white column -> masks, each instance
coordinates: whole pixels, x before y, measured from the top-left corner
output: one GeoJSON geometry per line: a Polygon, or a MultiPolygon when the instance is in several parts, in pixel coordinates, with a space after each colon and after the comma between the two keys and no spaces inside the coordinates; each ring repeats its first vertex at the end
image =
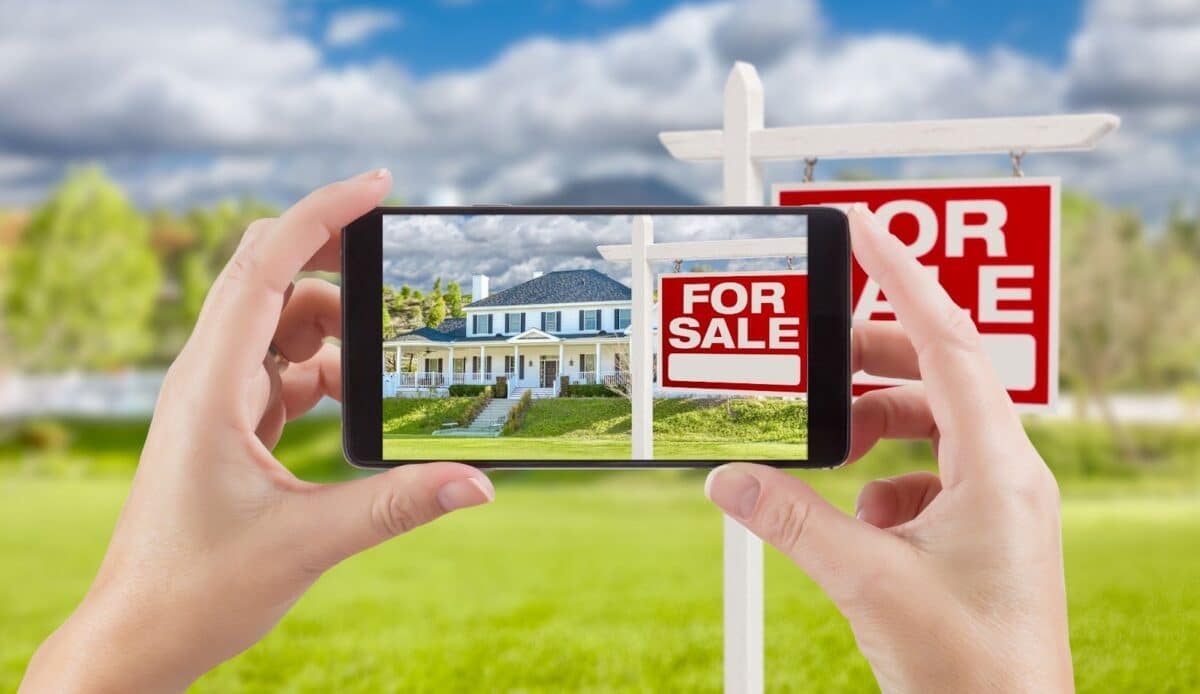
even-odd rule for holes
{"type": "Polygon", "coordinates": [[[559,343],[558,356],[558,368],[557,372],[558,376],[557,382],[561,382],[561,376],[565,374],[564,343],[560,341],[559,343]]]}
{"type": "Polygon", "coordinates": [[[597,342],[595,345],[595,352],[593,373],[595,382],[600,383],[601,343],[597,342]]]}
{"type": "Polygon", "coordinates": [[[480,383],[486,382],[486,361],[485,346],[481,344],[479,350],[479,365],[478,376],[480,383]]]}
{"type": "Polygon", "coordinates": [[[632,431],[632,460],[653,460],[652,416],[653,408],[651,375],[652,371],[651,320],[652,305],[651,268],[647,255],[647,246],[653,243],[653,226],[650,216],[641,215],[633,219],[631,236],[632,312],[631,318],[635,325],[630,336],[630,388],[632,431]]]}
{"type": "Polygon", "coordinates": [[[448,385],[453,383],[454,365],[454,347],[450,346],[448,349],[448,357],[446,371],[448,374],[446,381],[447,385],[448,385]]]}
{"type": "Polygon", "coordinates": [[[519,351],[519,344],[514,343],[513,347],[514,353],[514,371],[512,377],[512,382],[510,385],[510,392],[511,390],[511,386],[516,385],[521,371],[521,357],[519,351]]]}
{"type": "Polygon", "coordinates": [[[402,372],[402,346],[396,345],[394,371],[397,372],[402,372]]]}
{"type": "MultiPolygon", "coordinates": [[[[724,520],[724,691],[728,694],[760,694],[764,688],[763,638],[763,542],[727,515],[724,520]]],[[[723,175],[724,205],[762,205],[764,198],[762,166],[752,158],[750,150],[750,133],[764,128],[764,98],[762,85],[752,65],[738,62],[734,67],[725,84],[723,124],[723,175]]]]}

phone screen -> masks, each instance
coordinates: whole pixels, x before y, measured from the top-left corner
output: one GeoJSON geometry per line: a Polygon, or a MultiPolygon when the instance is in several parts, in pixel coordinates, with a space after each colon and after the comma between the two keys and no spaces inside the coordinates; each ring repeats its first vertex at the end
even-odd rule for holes
{"type": "Polygon", "coordinates": [[[651,401],[654,460],[806,460],[809,440],[809,372],[809,325],[809,259],[798,239],[808,239],[808,217],[795,214],[661,214],[637,219],[630,214],[383,214],[382,219],[382,376],[380,381],[382,460],[392,462],[427,460],[630,461],[633,406],[639,379],[648,379],[651,401]],[[653,241],[690,257],[661,257],[648,263],[647,296],[642,308],[634,301],[632,254],[635,222],[651,224],[653,241]],[[738,241],[744,257],[696,259],[689,242],[738,241]],[[791,240],[787,255],[768,240],[791,240]],[[768,248],[758,257],[747,257],[748,248],[768,248]],[[650,345],[639,356],[642,339],[650,345]]]}

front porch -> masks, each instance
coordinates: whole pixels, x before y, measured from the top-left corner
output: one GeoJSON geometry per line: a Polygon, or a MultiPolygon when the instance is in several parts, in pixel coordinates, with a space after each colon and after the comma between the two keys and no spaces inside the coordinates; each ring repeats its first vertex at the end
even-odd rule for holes
{"type": "Polygon", "coordinates": [[[383,343],[383,397],[436,397],[449,395],[449,386],[456,384],[491,385],[504,376],[509,386],[509,397],[518,397],[523,389],[532,388],[558,396],[561,376],[567,376],[571,384],[592,384],[610,382],[627,377],[628,341],[622,336],[586,339],[564,339],[536,331],[539,335],[523,334],[504,341],[447,345],[423,344],[406,344],[400,340],[383,343]]]}

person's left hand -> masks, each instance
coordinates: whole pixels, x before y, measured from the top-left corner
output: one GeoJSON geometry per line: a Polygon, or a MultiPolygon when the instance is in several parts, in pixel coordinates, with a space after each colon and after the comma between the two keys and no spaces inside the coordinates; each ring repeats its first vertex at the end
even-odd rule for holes
{"type": "Polygon", "coordinates": [[[262,638],[320,575],[341,560],[456,509],[489,502],[495,493],[487,477],[470,466],[447,463],[408,465],[378,475],[339,484],[319,485],[297,480],[271,453],[286,421],[306,412],[324,395],[341,399],[340,352],[324,338],[341,336],[340,294],[334,285],[313,279],[291,283],[300,270],[340,270],[340,229],[378,204],[391,188],[387,170],[378,170],[319,189],[277,218],[255,221],[210,291],[193,334],[165,378],[133,485],[95,582],[74,614],[43,644],[29,666],[21,691],[156,691],[184,689],[201,674],[262,638]],[[282,374],[268,353],[272,346],[292,363],[282,374]]]}

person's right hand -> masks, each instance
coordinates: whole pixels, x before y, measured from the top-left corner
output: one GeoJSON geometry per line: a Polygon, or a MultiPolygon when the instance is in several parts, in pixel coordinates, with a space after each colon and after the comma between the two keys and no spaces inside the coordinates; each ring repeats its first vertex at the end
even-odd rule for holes
{"type": "Polygon", "coordinates": [[[896,238],[886,231],[863,205],[856,205],[850,212],[852,244],[858,262],[885,292],[901,325],[867,322],[854,326],[853,367],[876,375],[920,379],[919,383],[870,392],[853,403],[851,461],[859,458],[881,438],[930,438],[938,461],[939,475],[920,472],[867,483],[859,495],[856,519],[841,513],[802,481],[782,471],[761,465],[731,464],[712,471],[705,492],[723,510],[787,555],[821,586],[846,618],[883,691],[1073,691],[1056,482],[1023,430],[1018,417],[985,352],[974,324],[896,238]]]}

